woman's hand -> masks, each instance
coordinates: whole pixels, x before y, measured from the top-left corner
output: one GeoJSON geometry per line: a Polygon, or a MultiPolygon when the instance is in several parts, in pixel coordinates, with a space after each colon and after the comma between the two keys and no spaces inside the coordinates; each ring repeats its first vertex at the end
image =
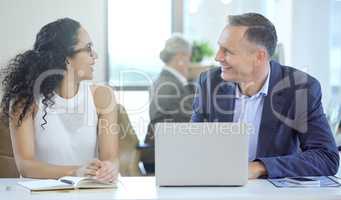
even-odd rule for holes
{"type": "Polygon", "coordinates": [[[96,177],[97,179],[101,181],[106,182],[112,183],[113,182],[117,179],[119,171],[119,167],[118,163],[110,161],[101,161],[101,165],[99,170],[97,170],[96,177]]]}
{"type": "Polygon", "coordinates": [[[102,163],[100,160],[96,159],[93,160],[75,170],[74,175],[77,176],[81,177],[86,176],[96,176],[97,172],[101,167],[102,163]]]}

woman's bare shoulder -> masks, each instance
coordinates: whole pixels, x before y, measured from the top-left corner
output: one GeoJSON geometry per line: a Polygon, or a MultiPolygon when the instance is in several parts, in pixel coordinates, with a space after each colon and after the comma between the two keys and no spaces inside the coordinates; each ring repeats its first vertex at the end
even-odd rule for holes
{"type": "Polygon", "coordinates": [[[115,105],[116,105],[116,101],[113,88],[107,85],[99,84],[91,84],[90,87],[92,94],[94,98],[94,102],[97,110],[101,111],[99,110],[107,109],[115,105]]]}

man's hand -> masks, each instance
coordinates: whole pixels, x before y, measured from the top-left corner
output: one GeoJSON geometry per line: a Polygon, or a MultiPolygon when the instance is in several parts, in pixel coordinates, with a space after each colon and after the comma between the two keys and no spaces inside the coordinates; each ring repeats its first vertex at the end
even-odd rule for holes
{"type": "Polygon", "coordinates": [[[260,176],[267,175],[267,172],[265,167],[262,162],[258,161],[253,161],[255,162],[250,162],[249,165],[249,176],[248,174],[249,179],[256,179],[260,177],[260,176]]]}

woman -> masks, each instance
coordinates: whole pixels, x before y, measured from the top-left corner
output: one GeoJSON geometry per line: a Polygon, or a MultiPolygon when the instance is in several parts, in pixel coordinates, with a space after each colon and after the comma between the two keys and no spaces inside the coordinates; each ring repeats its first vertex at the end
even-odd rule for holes
{"type": "Polygon", "coordinates": [[[75,176],[93,176],[102,181],[111,182],[116,179],[118,172],[118,140],[116,103],[113,92],[109,87],[86,84],[83,80],[91,80],[93,76],[93,66],[98,56],[93,49],[91,40],[85,29],[76,21],[68,18],[64,18],[45,25],[37,35],[33,50],[29,50],[11,60],[5,70],[5,77],[3,81],[4,95],[1,104],[3,112],[9,121],[14,156],[20,174],[25,177],[40,178],[57,178],[68,175],[75,176]]]}

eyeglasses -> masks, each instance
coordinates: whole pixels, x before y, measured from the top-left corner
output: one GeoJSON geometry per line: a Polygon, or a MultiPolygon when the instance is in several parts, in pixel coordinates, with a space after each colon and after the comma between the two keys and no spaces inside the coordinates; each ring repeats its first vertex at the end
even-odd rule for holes
{"type": "Polygon", "coordinates": [[[95,55],[95,53],[92,43],[88,43],[85,47],[78,49],[74,51],[73,51],[72,55],[74,55],[80,52],[86,51],[84,52],[86,52],[92,57],[96,56],[95,55]]]}

